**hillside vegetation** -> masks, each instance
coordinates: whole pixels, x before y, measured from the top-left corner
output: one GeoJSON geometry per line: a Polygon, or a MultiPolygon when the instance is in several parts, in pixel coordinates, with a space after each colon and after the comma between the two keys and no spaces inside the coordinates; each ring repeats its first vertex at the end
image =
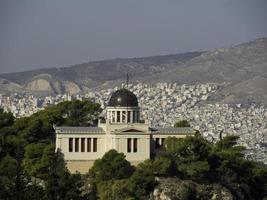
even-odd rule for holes
{"type": "MultiPolygon", "coordinates": [[[[146,160],[135,167],[130,164],[122,153],[111,150],[95,162],[93,166],[86,175],[77,174],[71,174],[66,167],[63,157],[60,151],[55,152],[54,138],[55,133],[52,125],[83,126],[91,126],[101,111],[100,106],[89,101],[75,101],[62,103],[39,112],[29,117],[14,119],[11,113],[7,113],[0,109],[0,199],[47,199],[51,200],[62,199],[101,199],[105,200],[144,199],[160,199],[164,198],[186,200],[199,199],[203,200],[210,199],[262,199],[267,197],[267,168],[264,164],[244,159],[244,147],[236,145],[237,136],[227,136],[217,143],[213,144],[204,139],[199,133],[192,137],[187,137],[183,139],[167,138],[165,146],[162,150],[160,155],[154,155],[153,159],[146,160]]],[[[186,122],[177,123],[177,126],[183,126],[186,122]]]]}

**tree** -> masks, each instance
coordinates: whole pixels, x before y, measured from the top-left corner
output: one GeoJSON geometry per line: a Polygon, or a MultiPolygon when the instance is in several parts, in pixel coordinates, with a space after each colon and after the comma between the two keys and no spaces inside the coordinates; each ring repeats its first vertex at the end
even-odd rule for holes
{"type": "Polygon", "coordinates": [[[0,159],[1,159],[6,156],[11,149],[13,149],[13,148],[9,140],[9,136],[11,135],[10,127],[14,124],[14,118],[12,114],[13,113],[8,112],[4,112],[4,111],[1,107],[0,110],[0,159]]]}
{"type": "Polygon", "coordinates": [[[113,149],[104,154],[102,158],[95,161],[93,167],[89,170],[89,174],[94,177],[94,178],[97,183],[103,181],[113,180],[122,179],[128,178],[133,172],[133,168],[129,162],[125,159],[125,155],[123,153],[119,153],[115,150],[113,149]]]}
{"type": "Polygon", "coordinates": [[[124,179],[119,180],[105,181],[98,184],[98,195],[100,200],[125,200],[129,199],[133,197],[130,193],[128,187],[128,180],[124,179]]]}
{"type": "Polygon", "coordinates": [[[11,126],[14,122],[14,117],[12,113],[10,112],[4,112],[4,111],[1,107],[0,110],[0,130],[5,127],[11,126]]]}
{"type": "MultiPolygon", "coordinates": [[[[89,171],[87,179],[91,180],[90,181],[90,186],[91,184],[90,191],[92,197],[94,195],[93,194],[97,192],[99,196],[100,199],[104,199],[108,197],[110,199],[112,199],[112,190],[110,186],[114,183],[125,185],[123,183],[125,182],[117,182],[117,180],[124,180],[128,178],[132,175],[134,169],[129,162],[125,159],[125,155],[123,153],[119,153],[115,150],[113,149],[107,152],[106,152],[102,158],[95,161],[93,166],[92,167],[89,171]]],[[[118,188],[114,188],[114,190],[118,190],[118,188]]]]}
{"type": "Polygon", "coordinates": [[[152,172],[142,168],[142,165],[140,165],[129,179],[128,184],[128,188],[131,193],[136,199],[140,199],[140,200],[144,199],[148,199],[148,195],[152,190],[156,184],[155,177],[152,172]]]}
{"type": "Polygon", "coordinates": [[[186,120],[183,120],[176,122],[174,126],[175,127],[190,127],[190,125],[188,121],[186,120]]]}
{"type": "Polygon", "coordinates": [[[44,154],[42,158],[43,166],[43,172],[46,178],[44,179],[46,180],[45,187],[45,195],[47,199],[55,200],[60,199],[64,199],[68,200],[73,199],[79,199],[81,194],[82,180],[80,174],[70,174],[65,165],[65,164],[62,153],[58,150],[55,154],[54,152],[55,150],[54,145],[48,145],[44,150],[44,154]]]}
{"type": "Polygon", "coordinates": [[[56,121],[58,122],[62,125],[75,126],[88,126],[93,125],[94,121],[98,117],[102,110],[100,104],[94,103],[88,100],[81,101],[79,100],[75,100],[73,101],[66,101],[48,109],[47,112],[49,113],[53,113],[56,119],[60,118],[61,119],[56,121]]]}
{"type": "Polygon", "coordinates": [[[44,149],[47,148],[45,144],[43,143],[39,143],[35,144],[33,143],[26,146],[25,151],[23,163],[24,168],[27,173],[31,176],[33,176],[39,178],[44,178],[42,172],[41,174],[41,169],[48,167],[49,166],[42,166],[43,162],[42,161],[42,156],[46,156],[44,154],[44,149]]]}
{"type": "Polygon", "coordinates": [[[166,151],[170,153],[176,160],[183,161],[193,161],[206,160],[211,150],[211,144],[206,140],[202,137],[188,136],[187,137],[179,139],[172,137],[168,137],[166,141],[166,151]]]}
{"type": "Polygon", "coordinates": [[[15,190],[16,184],[15,180],[16,174],[16,164],[17,166],[16,160],[11,157],[8,155],[2,159],[0,163],[0,199],[14,199],[15,197],[15,190]]]}
{"type": "Polygon", "coordinates": [[[156,176],[169,176],[174,174],[175,172],[175,167],[173,162],[171,158],[166,156],[157,156],[153,159],[148,159],[143,162],[139,164],[139,168],[143,168],[142,169],[150,172],[156,176]]]}

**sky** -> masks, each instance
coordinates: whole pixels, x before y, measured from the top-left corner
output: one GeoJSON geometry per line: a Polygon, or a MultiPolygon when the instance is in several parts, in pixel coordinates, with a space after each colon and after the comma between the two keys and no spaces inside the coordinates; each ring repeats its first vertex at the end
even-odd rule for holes
{"type": "Polygon", "coordinates": [[[53,67],[66,67],[76,64],[92,61],[117,58],[139,57],[181,53],[191,51],[206,50],[233,45],[253,40],[262,37],[267,37],[267,0],[74,0],[0,0],[0,73],[7,73],[53,67]]]}

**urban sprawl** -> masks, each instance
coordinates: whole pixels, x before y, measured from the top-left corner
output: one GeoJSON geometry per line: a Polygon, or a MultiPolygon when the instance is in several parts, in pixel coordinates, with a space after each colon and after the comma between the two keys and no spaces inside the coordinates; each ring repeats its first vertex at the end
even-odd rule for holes
{"type": "MultiPolygon", "coordinates": [[[[220,87],[215,84],[183,85],[161,83],[150,85],[140,83],[135,85],[131,84],[127,86],[130,90],[136,94],[138,98],[140,107],[142,108],[143,119],[148,121],[151,127],[168,126],[173,126],[176,121],[183,120],[188,120],[190,124],[194,129],[199,130],[204,137],[213,142],[219,140],[219,134],[222,130],[222,135],[234,134],[240,136],[239,143],[247,148],[246,155],[249,159],[253,159],[267,163],[267,108],[262,106],[252,105],[248,107],[244,107],[240,104],[233,105],[214,103],[209,103],[208,99],[220,87]]],[[[61,102],[76,99],[82,100],[89,99],[95,102],[100,103],[103,108],[107,105],[110,95],[119,88],[112,88],[84,94],[70,95],[66,94],[54,96],[49,96],[42,98],[26,94],[0,94],[0,105],[4,110],[12,112],[15,117],[19,117],[28,116],[50,105],[55,105],[61,102]]]]}

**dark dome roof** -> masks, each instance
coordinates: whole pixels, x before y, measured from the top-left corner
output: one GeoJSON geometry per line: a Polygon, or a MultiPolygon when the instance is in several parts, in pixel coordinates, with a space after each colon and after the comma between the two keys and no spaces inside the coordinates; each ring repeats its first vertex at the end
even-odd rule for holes
{"type": "Polygon", "coordinates": [[[137,98],[134,93],[126,89],[120,89],[113,93],[109,101],[109,106],[116,107],[120,106],[123,107],[129,106],[130,107],[136,107],[138,106],[138,102],[137,98]]]}

